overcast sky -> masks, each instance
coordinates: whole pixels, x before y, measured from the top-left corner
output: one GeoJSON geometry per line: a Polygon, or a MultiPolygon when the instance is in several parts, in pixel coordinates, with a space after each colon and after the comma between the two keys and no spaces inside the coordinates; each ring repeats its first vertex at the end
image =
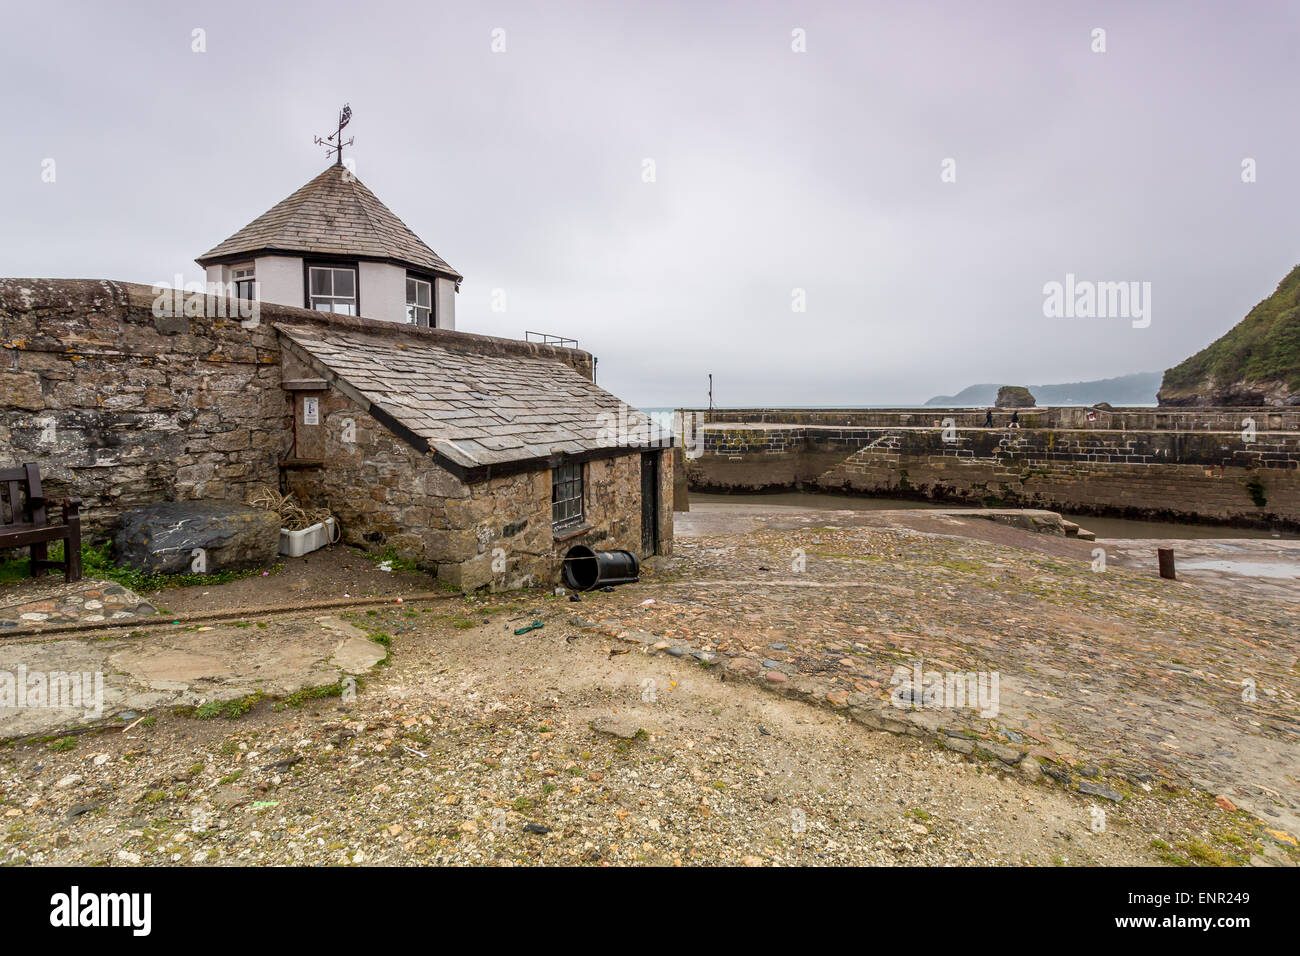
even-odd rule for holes
{"type": "Polygon", "coordinates": [[[1300,3],[649,2],[409,3],[63,3],[6,3],[0,41],[0,275],[108,278],[145,282],[202,274],[192,260],[316,175],[329,162],[313,141],[350,102],[357,176],[465,278],[456,308],[458,329],[518,337],[527,329],[570,335],[599,357],[599,382],[639,406],[703,404],[710,371],[719,405],[914,403],[976,382],[1051,383],[1165,369],[1220,336],[1300,261],[1300,125],[1296,121],[1300,3]],[[1151,282],[1151,320],[1045,317],[1043,286],[1070,273],[1082,280],[1151,282]],[[1257,182],[1242,182],[1244,159],[1255,160],[1257,182]],[[492,311],[492,290],[505,290],[506,312],[492,311]],[[55,159],[55,183],[41,181],[44,160],[55,159]],[[203,29],[207,52],[192,52],[194,29],[203,29]],[[956,182],[942,181],[946,159],[955,160],[956,182]]]}

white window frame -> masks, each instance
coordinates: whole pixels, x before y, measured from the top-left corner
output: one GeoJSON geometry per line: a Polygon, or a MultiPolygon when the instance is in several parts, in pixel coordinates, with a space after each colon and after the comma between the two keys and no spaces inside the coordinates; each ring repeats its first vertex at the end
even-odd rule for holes
{"type": "Polygon", "coordinates": [[[311,310],[354,316],[358,315],[359,283],[359,270],[353,266],[345,265],[315,264],[308,266],[307,286],[308,306],[311,310]],[[339,272],[346,272],[352,275],[353,292],[351,296],[335,294],[335,275],[339,272]],[[329,274],[329,294],[314,292],[314,277],[317,272],[329,274]]]}
{"type": "Polygon", "coordinates": [[[409,274],[406,277],[406,323],[424,327],[433,327],[435,324],[433,299],[434,287],[433,281],[409,274]],[[419,294],[421,285],[427,290],[427,305],[419,305],[419,294]],[[412,298],[412,284],[414,284],[415,294],[414,302],[412,298]]]}
{"type": "Polygon", "coordinates": [[[232,296],[237,299],[255,301],[258,297],[255,266],[253,263],[231,266],[230,275],[230,285],[232,296]]]}

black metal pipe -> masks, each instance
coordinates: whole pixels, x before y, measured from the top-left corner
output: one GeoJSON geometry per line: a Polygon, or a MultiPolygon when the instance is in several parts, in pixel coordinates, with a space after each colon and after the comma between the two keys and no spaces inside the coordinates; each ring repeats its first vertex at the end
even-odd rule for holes
{"type": "Polygon", "coordinates": [[[639,562],[636,555],[626,550],[596,551],[584,545],[576,545],[567,552],[563,560],[562,577],[566,585],[576,591],[592,590],[599,587],[639,581],[639,562]]]}

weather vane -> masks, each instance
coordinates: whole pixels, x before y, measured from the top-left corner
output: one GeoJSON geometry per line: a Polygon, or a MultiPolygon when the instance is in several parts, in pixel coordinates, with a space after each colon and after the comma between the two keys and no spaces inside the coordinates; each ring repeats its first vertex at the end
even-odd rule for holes
{"type": "Polygon", "coordinates": [[[314,138],[316,145],[327,145],[327,156],[333,153],[336,158],[336,165],[343,165],[342,155],[343,147],[352,145],[354,140],[351,136],[345,143],[342,139],[342,131],[349,123],[352,116],[350,106],[346,104],[339,113],[337,131],[324,139],[318,136],[314,138]]]}

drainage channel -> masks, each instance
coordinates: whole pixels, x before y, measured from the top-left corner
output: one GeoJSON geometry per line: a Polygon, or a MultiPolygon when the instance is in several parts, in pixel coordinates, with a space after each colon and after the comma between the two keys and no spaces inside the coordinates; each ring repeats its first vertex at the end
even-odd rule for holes
{"type": "Polygon", "coordinates": [[[87,622],[58,625],[43,629],[21,629],[6,633],[0,640],[1,644],[41,641],[54,636],[67,637],[90,632],[125,632],[220,621],[245,619],[254,616],[280,616],[318,610],[374,606],[399,603],[406,604],[451,600],[462,597],[460,593],[440,592],[423,592],[408,596],[395,596],[355,599],[338,599],[297,604],[215,611],[184,616],[162,615],[115,624],[104,622],[87,622]]]}

